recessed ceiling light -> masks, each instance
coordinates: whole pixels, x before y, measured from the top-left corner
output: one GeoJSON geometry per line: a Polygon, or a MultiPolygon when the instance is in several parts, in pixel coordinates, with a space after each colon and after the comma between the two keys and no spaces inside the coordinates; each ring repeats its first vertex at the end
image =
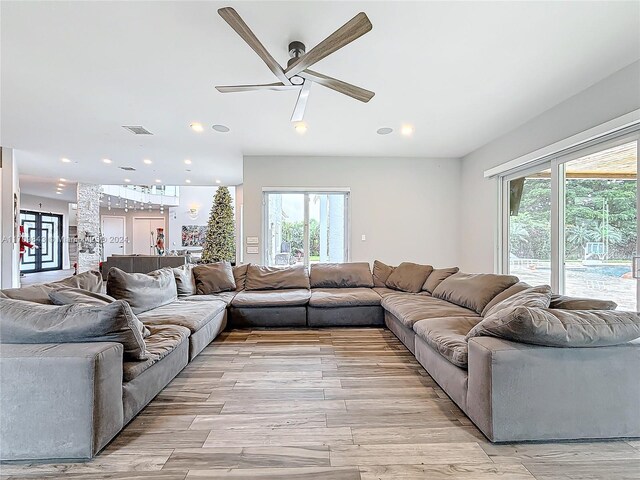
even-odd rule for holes
{"type": "Polygon", "coordinates": [[[107,164],[111,164],[112,162],[112,160],[108,158],[103,158],[102,161],[107,164]]]}
{"type": "Polygon", "coordinates": [[[62,160],[61,161],[64,163],[69,163],[72,161],[69,159],[64,157],[60,159],[62,160]]]}
{"type": "Polygon", "coordinates": [[[411,125],[403,125],[401,129],[402,136],[403,135],[408,136],[414,133],[414,127],[411,125]]]}
{"type": "Polygon", "coordinates": [[[224,125],[217,124],[212,126],[212,129],[218,132],[222,133],[226,133],[230,131],[229,127],[228,127],[224,125]]]}
{"type": "Polygon", "coordinates": [[[294,128],[298,134],[304,134],[307,130],[307,125],[301,121],[294,126],[294,128]]]}
{"type": "Polygon", "coordinates": [[[156,179],[155,182],[157,183],[161,183],[161,180],[160,179],[156,179]]]}
{"type": "Polygon", "coordinates": [[[189,159],[185,159],[184,162],[185,164],[190,165],[192,164],[192,161],[189,159]]]}
{"type": "Polygon", "coordinates": [[[131,180],[127,178],[125,178],[124,181],[126,183],[130,183],[131,180]]]}
{"type": "Polygon", "coordinates": [[[66,185],[63,183],[59,183],[58,185],[59,187],[63,187],[66,185]]]}
{"type": "Polygon", "coordinates": [[[64,189],[61,187],[56,187],[56,190],[61,191],[64,189]]]}
{"type": "Polygon", "coordinates": [[[201,123],[191,123],[190,126],[193,130],[199,133],[203,131],[204,129],[201,123]]]}
{"type": "Polygon", "coordinates": [[[191,180],[190,179],[186,179],[185,181],[187,184],[191,183],[191,180]]]}
{"type": "Polygon", "coordinates": [[[380,135],[385,135],[389,134],[393,132],[393,129],[389,127],[382,127],[377,130],[377,133],[380,135]]]}
{"type": "Polygon", "coordinates": [[[64,178],[59,178],[59,181],[61,182],[65,182],[68,181],[64,178]]]}
{"type": "Polygon", "coordinates": [[[62,192],[60,191],[56,191],[56,194],[62,194],[62,192]]]}
{"type": "Polygon", "coordinates": [[[143,162],[144,163],[148,165],[152,164],[152,160],[148,159],[144,159],[143,162]]]}
{"type": "Polygon", "coordinates": [[[217,179],[215,180],[216,184],[220,184],[221,182],[221,180],[217,179]]]}

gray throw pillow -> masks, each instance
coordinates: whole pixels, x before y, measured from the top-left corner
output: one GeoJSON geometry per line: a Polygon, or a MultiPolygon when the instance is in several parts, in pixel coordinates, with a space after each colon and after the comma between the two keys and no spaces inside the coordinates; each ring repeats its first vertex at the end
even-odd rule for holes
{"type": "Polygon", "coordinates": [[[411,293],[416,293],[420,292],[427,278],[433,272],[433,267],[429,265],[424,265],[407,262],[403,262],[397,267],[393,271],[386,280],[386,287],[411,293]]]}
{"type": "Polygon", "coordinates": [[[350,263],[320,263],[311,265],[310,280],[310,286],[313,288],[354,288],[365,287],[370,288],[374,286],[373,279],[369,263],[365,262],[352,262],[350,263]]]}
{"type": "MultiPolygon", "coordinates": [[[[62,288],[49,292],[49,298],[54,305],[58,305],[81,304],[89,306],[101,306],[113,303],[116,299],[108,295],[89,291],[77,288],[67,287],[69,288],[62,288]]],[[[143,335],[145,339],[151,334],[146,325],[143,329],[143,335]]]]}
{"type": "Polygon", "coordinates": [[[235,291],[236,285],[231,265],[227,262],[218,262],[209,264],[199,265],[193,268],[193,273],[195,281],[197,295],[203,295],[214,294],[227,291],[235,291]]]}
{"type": "Polygon", "coordinates": [[[310,289],[310,282],[308,272],[305,266],[301,264],[287,267],[275,267],[261,266],[250,264],[248,267],[245,285],[245,290],[265,290],[288,289],[310,289]]]}
{"type": "Polygon", "coordinates": [[[587,347],[610,346],[627,343],[640,337],[640,314],[635,312],[611,311],[602,310],[596,311],[561,310],[518,306],[501,310],[483,320],[468,333],[467,339],[479,336],[492,336],[523,343],[556,347],[587,347]]]}
{"type": "Polygon", "coordinates": [[[373,275],[374,287],[386,287],[386,282],[388,278],[393,272],[395,268],[391,266],[387,265],[380,261],[375,260],[373,266],[373,275]]]}
{"type": "Polygon", "coordinates": [[[617,307],[617,303],[613,301],[586,298],[574,297],[559,295],[552,295],[551,299],[550,308],[569,310],[615,310],[617,307]]]}
{"type": "Polygon", "coordinates": [[[36,304],[20,300],[0,299],[0,333],[3,343],[20,344],[71,343],[98,342],[115,342],[123,344],[125,357],[132,360],[144,360],[148,355],[143,337],[143,325],[125,301],[117,301],[100,307],[75,304],[61,306],[36,304]]]}
{"type": "Polygon", "coordinates": [[[193,264],[182,265],[182,266],[173,268],[174,277],[175,279],[178,297],[184,297],[191,296],[196,294],[196,288],[195,279],[193,275],[193,264]]]}
{"type": "Polygon", "coordinates": [[[434,297],[475,311],[480,314],[488,303],[497,295],[518,282],[518,278],[510,275],[488,274],[470,274],[459,272],[442,281],[433,292],[434,297]]]}
{"type": "Polygon", "coordinates": [[[499,311],[500,310],[519,306],[523,306],[537,308],[548,308],[551,300],[551,287],[547,285],[540,285],[542,286],[530,287],[512,295],[488,309],[485,316],[489,316],[499,311]]]}
{"type": "Polygon", "coordinates": [[[497,295],[485,306],[481,313],[483,317],[487,316],[487,312],[494,306],[512,296],[517,293],[532,287],[525,282],[518,282],[497,295]]]}
{"type": "Polygon", "coordinates": [[[114,267],[109,270],[107,284],[107,294],[117,299],[127,301],[134,313],[138,314],[170,303],[177,299],[177,289],[174,274],[172,268],[167,267],[146,274],[138,273],[128,273],[114,267]]]}
{"type": "Polygon", "coordinates": [[[459,272],[459,267],[450,267],[448,268],[434,269],[430,275],[428,276],[423,285],[422,290],[432,293],[439,284],[447,278],[454,274],[459,272]]]}
{"type": "Polygon", "coordinates": [[[244,290],[245,286],[247,272],[249,264],[243,264],[241,265],[237,265],[233,267],[233,272],[234,278],[236,285],[236,291],[244,290]]]}

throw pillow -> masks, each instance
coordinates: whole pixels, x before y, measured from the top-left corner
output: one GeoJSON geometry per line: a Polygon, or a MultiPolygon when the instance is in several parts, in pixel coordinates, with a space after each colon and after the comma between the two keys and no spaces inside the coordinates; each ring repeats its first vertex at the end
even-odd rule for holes
{"type": "Polygon", "coordinates": [[[493,274],[470,274],[459,272],[442,281],[433,292],[433,296],[449,302],[475,311],[480,314],[488,303],[497,295],[518,282],[518,278],[514,276],[493,274]]]}
{"type": "Polygon", "coordinates": [[[403,262],[397,267],[396,267],[386,280],[386,287],[411,293],[417,293],[421,291],[423,285],[427,278],[433,272],[433,267],[429,265],[424,265],[407,262],[403,262]]]}
{"type": "Polygon", "coordinates": [[[116,301],[103,306],[91,306],[75,304],[61,306],[36,304],[20,300],[0,299],[0,329],[3,343],[24,344],[103,342],[117,342],[123,345],[125,358],[133,360],[142,360],[147,358],[148,354],[143,336],[143,325],[125,301],[116,301]]]}
{"type": "Polygon", "coordinates": [[[537,308],[548,308],[551,300],[551,287],[547,285],[540,285],[542,286],[531,287],[513,295],[494,305],[486,311],[486,316],[492,315],[500,310],[513,307],[522,306],[537,308]]]}
{"type": "Polygon", "coordinates": [[[226,291],[232,291],[236,289],[236,285],[231,265],[227,262],[219,262],[195,266],[193,271],[196,287],[196,293],[199,295],[214,294],[226,291]]]}
{"type": "Polygon", "coordinates": [[[454,274],[458,273],[459,269],[458,267],[449,267],[451,268],[434,269],[432,273],[428,276],[422,288],[424,290],[432,294],[436,287],[444,280],[454,274]]]}
{"type": "Polygon", "coordinates": [[[467,339],[478,336],[492,336],[523,343],[556,347],[587,347],[610,346],[627,343],[640,337],[640,314],[636,312],[610,311],[606,310],[594,311],[562,310],[519,306],[501,310],[484,319],[468,333],[467,339]]]}
{"type": "Polygon", "coordinates": [[[195,279],[193,275],[193,264],[188,264],[173,268],[173,272],[176,284],[178,298],[191,296],[196,294],[196,288],[195,279]]]}
{"type": "Polygon", "coordinates": [[[386,287],[386,282],[388,278],[394,270],[396,268],[385,264],[381,261],[375,260],[373,266],[373,273],[374,287],[386,287]]]}
{"type": "Polygon", "coordinates": [[[233,272],[234,278],[236,285],[236,291],[243,290],[245,287],[246,277],[249,264],[243,264],[241,265],[237,265],[233,267],[233,272]]]}
{"type": "Polygon", "coordinates": [[[138,273],[127,273],[115,267],[109,269],[107,284],[107,294],[117,299],[127,301],[135,314],[141,313],[170,303],[177,299],[177,289],[173,270],[169,266],[146,274],[138,273]]]}

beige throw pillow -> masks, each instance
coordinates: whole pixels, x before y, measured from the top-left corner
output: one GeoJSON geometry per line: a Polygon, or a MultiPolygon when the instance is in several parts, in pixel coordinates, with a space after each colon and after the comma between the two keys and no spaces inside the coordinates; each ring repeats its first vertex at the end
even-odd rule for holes
{"type": "Polygon", "coordinates": [[[522,306],[537,308],[548,308],[551,300],[551,287],[547,285],[540,285],[542,286],[530,287],[511,296],[494,305],[486,311],[486,316],[489,316],[503,309],[522,306]]]}
{"type": "Polygon", "coordinates": [[[433,292],[433,296],[460,306],[468,308],[481,313],[487,304],[497,295],[518,282],[518,278],[514,276],[493,274],[470,274],[459,272],[445,279],[433,292]]]}
{"type": "Polygon", "coordinates": [[[386,285],[387,287],[411,293],[416,293],[420,292],[425,281],[433,270],[433,267],[429,265],[424,265],[407,262],[403,262],[397,267],[396,267],[386,280],[386,285]]]}
{"type": "Polygon", "coordinates": [[[386,282],[388,278],[394,270],[395,268],[375,259],[373,266],[373,275],[374,287],[386,287],[386,282]]]}
{"type": "Polygon", "coordinates": [[[422,288],[422,290],[432,293],[439,284],[444,280],[459,271],[459,267],[449,267],[451,268],[434,269],[430,275],[427,278],[422,288]]]}

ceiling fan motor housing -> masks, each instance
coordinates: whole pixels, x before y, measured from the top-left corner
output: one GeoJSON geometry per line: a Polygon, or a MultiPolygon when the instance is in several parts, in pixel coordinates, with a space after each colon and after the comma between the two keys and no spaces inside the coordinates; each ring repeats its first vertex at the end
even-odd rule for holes
{"type": "MultiPolygon", "coordinates": [[[[298,41],[292,41],[289,45],[289,53],[290,57],[294,60],[302,56],[306,53],[306,48],[304,44],[302,42],[298,41]]],[[[291,60],[288,61],[291,62],[291,60]]]]}

